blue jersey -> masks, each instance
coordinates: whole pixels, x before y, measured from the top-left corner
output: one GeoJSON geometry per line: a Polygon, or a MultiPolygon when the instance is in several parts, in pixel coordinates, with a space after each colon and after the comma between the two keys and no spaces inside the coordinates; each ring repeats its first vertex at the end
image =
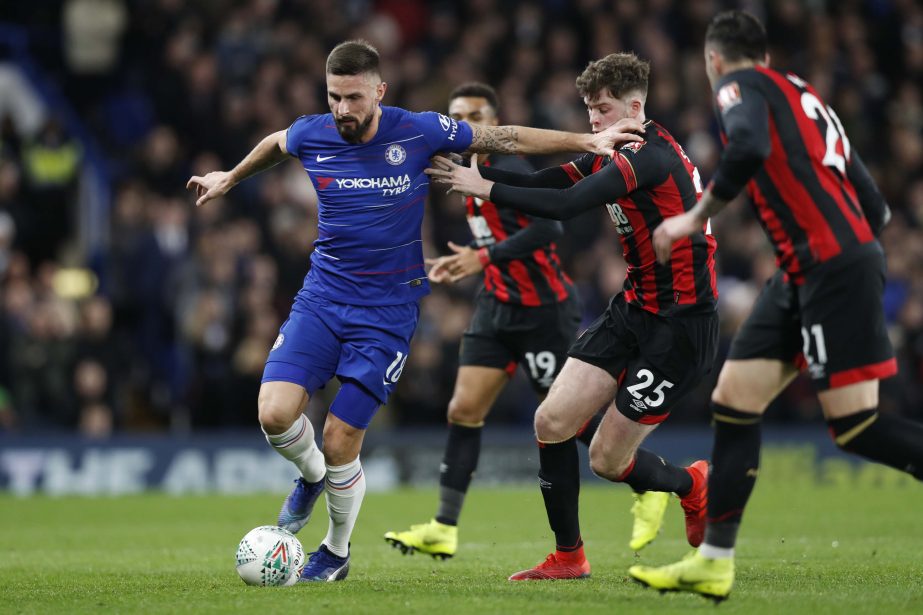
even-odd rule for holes
{"type": "Polygon", "coordinates": [[[338,134],[332,114],[304,116],[297,119],[287,131],[286,150],[302,162],[318,195],[318,235],[311,258],[311,267],[304,280],[304,288],[331,301],[347,304],[373,306],[394,305],[413,301],[430,292],[423,261],[421,227],[429,181],[423,170],[428,167],[430,157],[440,151],[462,152],[470,146],[473,133],[468,125],[434,112],[414,113],[395,107],[383,106],[377,133],[369,143],[349,144],[338,134]]]}

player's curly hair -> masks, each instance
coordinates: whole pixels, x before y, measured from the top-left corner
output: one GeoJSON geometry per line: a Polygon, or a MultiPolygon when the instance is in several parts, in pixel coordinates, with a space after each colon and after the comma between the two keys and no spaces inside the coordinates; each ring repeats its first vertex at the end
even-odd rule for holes
{"type": "Polygon", "coordinates": [[[343,42],[337,45],[329,54],[326,63],[326,73],[334,75],[358,75],[368,73],[374,73],[380,75],[379,64],[379,54],[376,48],[364,40],[356,39],[343,42]]]}
{"type": "Polygon", "coordinates": [[[606,88],[614,98],[619,98],[632,91],[640,91],[643,97],[647,96],[650,67],[649,62],[642,60],[632,53],[612,53],[599,60],[591,61],[576,81],[576,86],[581,96],[593,98],[606,88]]]}
{"type": "Polygon", "coordinates": [[[709,25],[706,34],[706,45],[712,45],[729,61],[733,62],[744,59],[760,61],[764,58],[767,52],[767,34],[761,22],[753,15],[744,11],[736,10],[729,10],[716,15],[709,25]]]}

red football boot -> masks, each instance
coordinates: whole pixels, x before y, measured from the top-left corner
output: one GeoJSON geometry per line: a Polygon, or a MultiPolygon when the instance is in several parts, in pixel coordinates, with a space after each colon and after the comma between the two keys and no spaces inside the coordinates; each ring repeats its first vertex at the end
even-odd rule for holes
{"type": "Polygon", "coordinates": [[[692,488],[686,496],[681,498],[681,505],[685,513],[686,532],[688,543],[694,547],[698,547],[704,539],[708,498],[708,482],[709,466],[707,460],[699,460],[685,468],[692,478],[693,484],[692,488]]]}
{"type": "Polygon", "coordinates": [[[509,581],[577,579],[590,577],[590,566],[585,556],[583,548],[581,546],[578,550],[571,552],[556,551],[547,556],[546,560],[533,568],[518,572],[509,577],[509,581]]]}

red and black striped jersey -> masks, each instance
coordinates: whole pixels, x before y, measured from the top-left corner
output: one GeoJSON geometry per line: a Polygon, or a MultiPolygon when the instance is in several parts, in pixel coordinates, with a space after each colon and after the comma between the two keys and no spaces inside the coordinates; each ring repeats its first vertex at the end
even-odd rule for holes
{"type": "Polygon", "coordinates": [[[713,194],[727,201],[737,195],[745,181],[758,217],[774,247],[779,265],[797,284],[808,270],[853,248],[876,240],[874,231],[886,221],[887,207],[861,161],[851,147],[839,118],[808,83],[793,74],[784,74],[771,68],[758,66],[726,74],[717,84],[716,97],[718,116],[725,148],[712,185],[713,194]]]}
{"type": "MultiPolygon", "coordinates": [[[[652,120],[645,123],[645,141],[626,145],[616,152],[614,159],[587,154],[561,167],[575,183],[583,183],[587,177],[612,167],[611,176],[617,182],[611,183],[605,205],[618,234],[628,269],[624,287],[626,301],[655,314],[666,315],[715,310],[718,298],[714,257],[717,243],[706,224],[700,232],[674,244],[669,264],[661,265],[656,258],[652,241],[653,231],[664,219],[691,210],[701,195],[702,189],[698,171],[679,144],[667,130],[652,120]]],[[[599,197],[605,198],[605,185],[600,181],[599,197]]]]}
{"type": "MultiPolygon", "coordinates": [[[[559,222],[536,218],[515,210],[498,208],[494,203],[471,197],[466,197],[467,218],[474,238],[473,244],[483,254],[485,291],[501,302],[531,307],[554,304],[565,300],[574,293],[572,281],[563,270],[554,240],[564,232],[559,222]]],[[[491,155],[484,166],[517,173],[530,173],[533,168],[521,157],[491,155]]]]}

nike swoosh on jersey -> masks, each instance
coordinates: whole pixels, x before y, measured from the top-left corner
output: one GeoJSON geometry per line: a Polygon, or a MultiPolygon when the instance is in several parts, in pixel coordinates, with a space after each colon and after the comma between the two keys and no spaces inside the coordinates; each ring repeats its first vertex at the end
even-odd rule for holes
{"type": "Polygon", "coordinates": [[[315,160],[319,163],[338,157],[336,155],[332,156],[325,156],[317,155],[315,160]]]}

